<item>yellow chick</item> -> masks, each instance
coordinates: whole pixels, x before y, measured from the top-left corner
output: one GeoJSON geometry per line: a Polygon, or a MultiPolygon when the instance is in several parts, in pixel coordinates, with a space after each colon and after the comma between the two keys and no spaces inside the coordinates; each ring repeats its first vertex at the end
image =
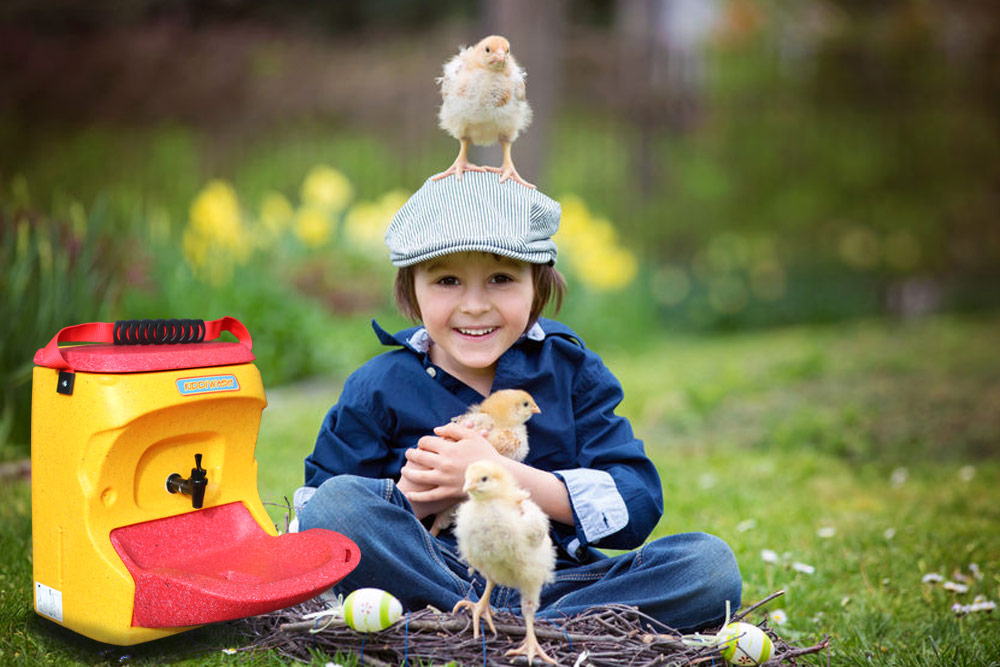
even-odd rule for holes
{"type": "MultiPolygon", "coordinates": [[[[533,415],[542,412],[528,391],[509,389],[494,392],[480,403],[472,406],[463,415],[453,418],[453,422],[463,425],[470,425],[473,429],[486,432],[486,438],[501,455],[520,462],[524,460],[528,452],[528,439],[526,423],[533,415]]],[[[452,524],[456,505],[438,513],[429,532],[435,536],[452,524]]]]}
{"type": "Polygon", "coordinates": [[[511,55],[509,41],[501,36],[493,35],[483,39],[475,46],[461,48],[458,54],[445,63],[443,75],[435,80],[441,87],[442,103],[439,113],[439,126],[461,142],[457,158],[449,169],[433,177],[435,181],[453,174],[460,179],[463,171],[493,171],[501,174],[500,182],[510,178],[532,188],[536,187],[519,177],[511,156],[511,145],[520,133],[530,124],[532,112],[525,95],[525,72],[511,55]],[[470,143],[486,146],[500,142],[503,152],[503,163],[500,168],[476,166],[468,161],[468,150],[470,143]]]}
{"type": "Polygon", "coordinates": [[[549,519],[504,468],[495,462],[483,460],[470,464],[466,470],[464,490],[470,498],[459,506],[455,530],[459,552],[472,569],[479,571],[486,580],[485,590],[477,603],[462,599],[454,607],[453,614],[466,607],[472,608],[474,637],[478,638],[480,617],[484,618],[492,631],[496,634],[489,606],[489,598],[495,584],[516,588],[520,592],[522,611],[526,624],[525,641],[518,647],[509,651],[506,655],[525,655],[529,666],[536,655],[546,662],[556,664],[540,647],[534,629],[534,616],[539,604],[541,587],[552,579],[555,562],[555,553],[549,534],[549,519]]]}

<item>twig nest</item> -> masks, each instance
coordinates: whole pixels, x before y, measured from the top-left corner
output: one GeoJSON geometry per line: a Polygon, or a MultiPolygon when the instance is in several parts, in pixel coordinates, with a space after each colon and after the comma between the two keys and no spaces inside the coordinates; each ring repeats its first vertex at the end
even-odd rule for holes
{"type": "Polygon", "coordinates": [[[725,626],[717,635],[720,650],[723,658],[733,665],[743,665],[754,666],[762,664],[771,657],[773,647],[771,639],[765,632],[755,625],[742,622],[733,622],[725,626]]]}
{"type": "Polygon", "coordinates": [[[376,632],[386,629],[396,622],[402,615],[402,606],[399,600],[386,591],[376,588],[362,588],[354,591],[348,595],[343,604],[344,621],[349,627],[360,632],[376,632]]]}

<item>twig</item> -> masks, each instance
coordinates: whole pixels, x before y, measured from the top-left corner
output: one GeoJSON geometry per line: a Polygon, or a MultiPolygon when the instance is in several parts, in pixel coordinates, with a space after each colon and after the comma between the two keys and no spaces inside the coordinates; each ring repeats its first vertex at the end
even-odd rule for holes
{"type": "Polygon", "coordinates": [[[732,618],[733,621],[740,621],[756,609],[785,594],[785,590],[783,589],[771,594],[742,611],[736,614],[732,618]]]}

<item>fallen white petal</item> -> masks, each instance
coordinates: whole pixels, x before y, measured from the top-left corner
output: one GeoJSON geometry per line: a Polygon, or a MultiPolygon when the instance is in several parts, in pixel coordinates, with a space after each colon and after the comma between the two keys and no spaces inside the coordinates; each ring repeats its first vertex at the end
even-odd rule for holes
{"type": "Polygon", "coordinates": [[[968,592],[968,587],[967,585],[950,581],[945,581],[942,587],[946,590],[952,591],[960,594],[968,592]]]}
{"type": "Polygon", "coordinates": [[[810,574],[814,574],[815,570],[815,567],[804,563],[798,562],[794,562],[792,566],[794,570],[795,570],[801,573],[810,574]]]}

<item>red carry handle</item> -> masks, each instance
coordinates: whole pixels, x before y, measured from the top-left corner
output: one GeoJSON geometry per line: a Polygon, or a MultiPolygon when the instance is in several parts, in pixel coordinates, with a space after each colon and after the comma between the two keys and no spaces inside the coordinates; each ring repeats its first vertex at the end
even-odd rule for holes
{"type": "Polygon", "coordinates": [[[182,344],[216,340],[224,330],[236,335],[239,343],[252,350],[252,339],[246,327],[234,317],[224,317],[219,319],[205,322],[198,320],[144,320],[120,321],[115,323],[99,322],[75,325],[63,328],[49,342],[45,347],[38,350],[33,360],[36,365],[62,370],[74,371],[59,348],[60,343],[82,342],[101,343],[112,343],[121,345],[146,344],[182,344]],[[191,335],[193,327],[197,327],[198,335],[191,335]]]}

